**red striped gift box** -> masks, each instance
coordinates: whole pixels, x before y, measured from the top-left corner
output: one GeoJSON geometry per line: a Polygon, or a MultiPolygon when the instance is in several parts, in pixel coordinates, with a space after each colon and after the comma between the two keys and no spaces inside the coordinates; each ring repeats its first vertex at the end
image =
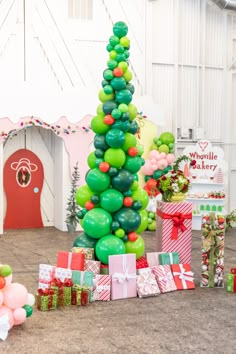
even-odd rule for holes
{"type": "Polygon", "coordinates": [[[172,273],[170,265],[158,265],[160,266],[156,266],[152,267],[152,271],[156,278],[158,286],[159,286],[161,293],[164,293],[173,291],[177,290],[172,273]]]}
{"type": "Polygon", "coordinates": [[[108,301],[110,300],[111,286],[111,276],[109,275],[103,275],[97,274],[94,279],[94,286],[93,293],[92,297],[93,301],[108,301]]]}

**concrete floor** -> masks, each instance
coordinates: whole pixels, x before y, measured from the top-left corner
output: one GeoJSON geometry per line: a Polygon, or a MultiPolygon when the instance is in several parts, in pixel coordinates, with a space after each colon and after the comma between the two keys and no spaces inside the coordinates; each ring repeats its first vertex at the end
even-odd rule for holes
{"type": "MultiPolygon", "coordinates": [[[[235,314],[236,294],[228,294],[225,289],[203,289],[199,287],[201,254],[200,247],[201,243],[200,232],[193,232],[193,256],[192,266],[195,273],[196,289],[191,291],[179,291],[154,297],[142,299],[137,298],[104,302],[95,302],[86,307],[68,307],[49,312],[42,312],[35,310],[32,316],[26,320],[24,324],[12,328],[6,341],[0,343],[0,354],[22,354],[38,353],[63,354],[108,354],[112,353],[133,354],[188,354],[192,353],[199,354],[203,353],[226,354],[236,353],[236,342],[235,338],[236,324],[235,314]]],[[[73,235],[59,231],[54,228],[6,231],[0,239],[0,262],[12,265],[14,281],[25,285],[30,293],[34,294],[37,290],[38,276],[38,264],[43,263],[55,264],[57,251],[70,249],[77,234],[73,235]]],[[[232,266],[236,266],[236,231],[231,230],[226,234],[225,267],[227,273],[232,266]]],[[[148,232],[144,234],[147,252],[153,250],[155,232],[148,232]]]]}

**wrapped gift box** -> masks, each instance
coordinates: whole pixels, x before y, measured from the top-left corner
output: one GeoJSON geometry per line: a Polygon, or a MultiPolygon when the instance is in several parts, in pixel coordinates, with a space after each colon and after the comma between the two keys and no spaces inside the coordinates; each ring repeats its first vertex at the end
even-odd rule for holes
{"type": "Polygon", "coordinates": [[[155,276],[151,271],[150,267],[149,269],[149,272],[145,272],[137,276],[137,289],[138,295],[140,298],[144,297],[155,296],[161,293],[156,280],[155,277],[155,276]]]}
{"type": "Polygon", "coordinates": [[[94,279],[93,299],[93,301],[108,301],[110,300],[111,286],[111,276],[109,275],[96,275],[94,279]]]}
{"type": "Polygon", "coordinates": [[[136,269],[140,269],[149,267],[147,260],[147,258],[143,256],[141,257],[137,260],[136,261],[136,269]]]}
{"type": "Polygon", "coordinates": [[[84,270],[84,263],[85,257],[84,253],[63,252],[61,250],[59,253],[58,251],[57,262],[57,267],[69,269],[74,270],[84,270]]]}
{"type": "Polygon", "coordinates": [[[150,273],[151,272],[152,274],[152,271],[150,267],[146,267],[148,268],[141,268],[136,270],[137,275],[139,275],[145,273],[150,273]]]}
{"type": "Polygon", "coordinates": [[[109,275],[109,269],[108,265],[107,265],[101,263],[100,272],[100,274],[109,275]]]}
{"type": "Polygon", "coordinates": [[[202,219],[202,256],[201,287],[217,287],[224,288],[224,237],[225,233],[224,218],[221,214],[211,213],[208,215],[204,215],[202,219]]]}
{"type": "Polygon", "coordinates": [[[89,260],[85,260],[84,266],[84,270],[89,272],[93,272],[95,274],[100,274],[100,272],[101,262],[99,261],[89,260]]]}
{"type": "Polygon", "coordinates": [[[136,254],[124,254],[122,255],[115,255],[109,256],[109,273],[112,277],[111,298],[112,300],[119,299],[128,298],[137,296],[136,275],[136,254]]]}
{"type": "Polygon", "coordinates": [[[79,285],[88,287],[89,291],[90,289],[89,296],[89,300],[91,303],[92,299],[92,293],[94,284],[93,283],[94,278],[94,274],[93,272],[81,271],[72,271],[72,280],[74,284],[78,284],[79,285]]]}
{"type": "Polygon", "coordinates": [[[34,297],[36,297],[36,305],[38,310],[43,311],[48,311],[53,310],[57,308],[58,298],[57,294],[55,294],[54,290],[50,289],[38,289],[38,294],[34,297]]]}
{"type": "Polygon", "coordinates": [[[194,281],[194,274],[191,269],[191,265],[189,264],[172,264],[171,267],[172,272],[177,289],[178,290],[189,289],[193,289],[195,288],[194,281]]]}
{"type": "Polygon", "coordinates": [[[165,252],[149,252],[151,253],[146,253],[147,260],[148,264],[149,267],[153,267],[159,265],[160,265],[159,255],[165,252]]]}
{"type": "Polygon", "coordinates": [[[38,289],[45,289],[49,288],[52,281],[55,276],[55,268],[57,267],[47,264],[40,264],[39,267],[39,278],[38,289]]]}
{"type": "Polygon", "coordinates": [[[173,291],[177,290],[174,280],[171,270],[171,267],[168,265],[161,265],[153,267],[152,266],[152,271],[156,278],[161,293],[164,293],[173,291]]]}
{"type": "Polygon", "coordinates": [[[228,273],[227,276],[227,291],[230,292],[236,292],[236,274],[232,273],[228,273]]]}
{"type": "Polygon", "coordinates": [[[80,306],[80,305],[84,306],[88,304],[89,300],[89,296],[90,290],[88,287],[79,285],[78,284],[74,284],[72,287],[71,305],[75,305],[80,306]]]}
{"type": "Polygon", "coordinates": [[[232,274],[236,274],[236,268],[231,268],[231,272],[232,274]]]}
{"type": "Polygon", "coordinates": [[[73,247],[71,250],[71,252],[76,253],[83,253],[85,257],[85,259],[89,260],[93,260],[95,259],[94,254],[94,248],[89,248],[77,247],[73,247]]]}
{"type": "Polygon", "coordinates": [[[55,270],[55,278],[59,279],[62,282],[64,282],[65,279],[71,279],[72,277],[72,271],[71,269],[61,268],[56,267],[55,270]]]}
{"type": "Polygon", "coordinates": [[[180,263],[191,263],[192,234],[192,203],[183,201],[184,202],[165,202],[157,201],[157,211],[156,244],[156,251],[161,252],[178,252],[180,261],[180,263]]]}
{"type": "Polygon", "coordinates": [[[161,253],[159,256],[160,265],[167,265],[178,264],[180,263],[179,258],[179,256],[177,252],[174,252],[170,253],[161,253]]]}

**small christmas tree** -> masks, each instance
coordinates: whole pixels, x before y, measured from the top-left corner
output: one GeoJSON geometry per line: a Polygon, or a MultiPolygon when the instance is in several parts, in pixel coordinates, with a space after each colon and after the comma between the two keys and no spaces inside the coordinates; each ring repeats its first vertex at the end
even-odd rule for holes
{"type": "Polygon", "coordinates": [[[77,203],[76,204],[75,196],[78,186],[77,184],[80,178],[80,175],[78,165],[78,161],[74,167],[74,170],[72,174],[72,179],[71,184],[70,195],[68,199],[67,206],[67,213],[65,222],[67,223],[68,231],[71,232],[75,232],[77,224],[79,223],[79,219],[77,215],[78,212],[80,208],[79,207],[77,203]]]}

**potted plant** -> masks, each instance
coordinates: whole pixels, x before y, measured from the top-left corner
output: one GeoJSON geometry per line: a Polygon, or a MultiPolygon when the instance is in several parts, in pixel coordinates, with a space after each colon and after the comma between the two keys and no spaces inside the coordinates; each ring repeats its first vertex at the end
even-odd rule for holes
{"type": "Polygon", "coordinates": [[[66,222],[68,230],[69,233],[73,233],[76,231],[76,227],[79,222],[79,218],[78,218],[77,214],[80,209],[77,203],[76,202],[75,197],[76,191],[78,187],[77,184],[80,178],[80,175],[78,165],[78,161],[74,167],[74,169],[72,175],[71,187],[70,192],[70,196],[68,197],[67,206],[67,213],[65,222],[66,222]]]}

